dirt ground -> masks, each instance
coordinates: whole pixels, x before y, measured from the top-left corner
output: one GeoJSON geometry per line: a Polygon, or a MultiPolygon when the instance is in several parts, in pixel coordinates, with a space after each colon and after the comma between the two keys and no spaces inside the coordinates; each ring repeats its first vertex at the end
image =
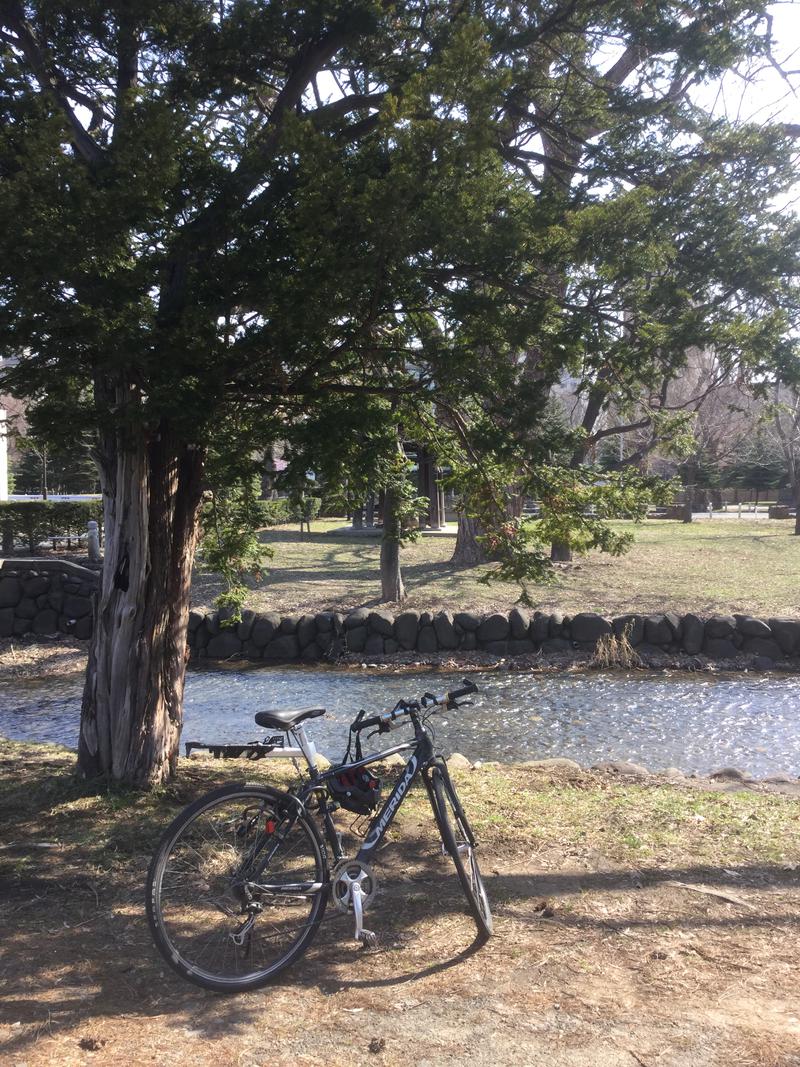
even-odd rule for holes
{"type": "Polygon", "coordinates": [[[800,1067],[800,940],[800,823],[796,798],[754,792],[678,787],[667,782],[627,783],[587,772],[485,766],[454,778],[481,837],[481,863],[496,919],[496,936],[478,950],[454,873],[441,853],[423,791],[413,790],[377,866],[382,889],[366,920],[381,936],[376,950],[362,949],[351,940],[350,920],[331,911],[307,957],[271,986],[237,998],[205,993],[178,979],[154,951],[144,919],[142,891],[146,866],[160,829],[185,802],[236,771],[227,765],[184,762],[177,785],[150,796],[93,790],[71,777],[73,756],[61,748],[0,743],[0,1060],[9,1066],[179,1064],[249,1067],[466,1064],[565,1067],[800,1067]]]}

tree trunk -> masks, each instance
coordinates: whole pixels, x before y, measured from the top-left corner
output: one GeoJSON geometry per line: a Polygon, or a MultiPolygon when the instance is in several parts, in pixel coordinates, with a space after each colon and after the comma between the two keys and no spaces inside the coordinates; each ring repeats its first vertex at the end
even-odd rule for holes
{"type": "Polygon", "coordinates": [[[397,496],[394,488],[386,488],[383,508],[384,514],[383,533],[380,557],[381,589],[381,603],[394,603],[403,601],[406,595],[400,565],[400,517],[397,512],[397,496]]]}
{"type": "Polygon", "coordinates": [[[552,562],[571,562],[573,558],[572,548],[566,542],[552,542],[550,556],[552,562]]]}
{"type": "Polygon", "coordinates": [[[174,773],[181,730],[191,572],[197,537],[197,519],[202,489],[203,451],[178,441],[165,425],[149,441],[130,435],[124,443],[118,435],[107,434],[99,453],[104,504],[105,554],[82,704],[78,761],[80,771],[87,777],[103,776],[135,786],[149,786],[165,781],[174,773]]]}
{"type": "Polygon", "coordinates": [[[482,545],[476,538],[482,534],[482,527],[478,520],[468,516],[463,512],[459,512],[456,543],[451,562],[460,566],[473,566],[488,562],[488,557],[482,545]]]}

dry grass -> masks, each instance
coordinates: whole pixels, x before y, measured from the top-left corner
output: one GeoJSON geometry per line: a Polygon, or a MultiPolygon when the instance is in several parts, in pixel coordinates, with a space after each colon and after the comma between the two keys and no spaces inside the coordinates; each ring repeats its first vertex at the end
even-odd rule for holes
{"type": "Polygon", "coordinates": [[[471,943],[474,930],[450,864],[441,854],[423,790],[412,790],[375,865],[382,885],[367,921],[381,935],[378,951],[365,952],[352,945],[349,919],[330,917],[306,957],[269,988],[235,998],[212,996],[179,981],[156,955],[143,920],[142,889],[146,864],[162,826],[193,796],[228,777],[281,778],[277,766],[184,762],[176,785],[148,795],[93,788],[72,776],[74,755],[55,747],[0,742],[0,1060],[16,1065],[195,1064],[199,1067],[296,1067],[321,1063],[334,1067],[365,1061],[384,1067],[406,1067],[421,1047],[429,1067],[468,1062],[476,1067],[651,1067],[799,1067],[800,1029],[796,1009],[796,942],[800,913],[798,809],[792,797],[680,788],[663,783],[625,784],[600,775],[490,766],[453,775],[480,838],[482,864],[496,920],[496,936],[478,952],[471,943]]]}
{"type": "MultiPolygon", "coordinates": [[[[797,615],[796,576],[800,567],[800,539],[792,536],[790,522],[722,519],[696,521],[690,525],[660,520],[647,522],[634,529],[636,540],[631,552],[619,559],[594,553],[558,571],[552,584],[535,586],[530,591],[541,610],[573,612],[592,609],[608,615],[669,610],[705,614],[739,612],[761,615],[797,615]]],[[[336,535],[340,520],[322,520],[314,523],[314,532],[303,539],[295,528],[283,527],[263,532],[264,539],[276,552],[266,581],[252,592],[247,606],[259,611],[298,612],[376,604],[379,593],[379,539],[336,535]]],[[[408,598],[405,606],[421,610],[508,609],[519,597],[519,588],[508,583],[485,587],[476,581],[489,567],[457,568],[450,563],[455,535],[424,536],[401,553],[408,598]]],[[[194,602],[207,607],[221,588],[213,576],[199,575],[194,582],[194,602]]]]}

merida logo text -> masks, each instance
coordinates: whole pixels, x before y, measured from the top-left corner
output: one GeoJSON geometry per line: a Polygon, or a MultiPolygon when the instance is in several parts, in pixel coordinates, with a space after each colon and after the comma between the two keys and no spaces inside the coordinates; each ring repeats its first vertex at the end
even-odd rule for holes
{"type": "Polygon", "coordinates": [[[408,764],[406,773],[398,785],[378,823],[363,842],[362,849],[370,849],[376,845],[386,827],[391,820],[396,810],[409,786],[417,767],[417,756],[412,756],[408,764]]]}

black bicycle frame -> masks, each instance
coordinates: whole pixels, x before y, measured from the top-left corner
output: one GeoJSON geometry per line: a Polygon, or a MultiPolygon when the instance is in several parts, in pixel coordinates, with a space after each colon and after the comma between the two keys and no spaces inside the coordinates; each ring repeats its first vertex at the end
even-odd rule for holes
{"type": "MultiPolygon", "coordinates": [[[[350,763],[333,767],[319,775],[298,796],[302,803],[323,784],[344,771],[361,768],[407,749],[413,745],[414,750],[409,758],[403,771],[381,809],[371,821],[356,859],[361,862],[368,862],[383,839],[409,789],[421,771],[425,770],[434,759],[432,738],[416,715],[412,714],[411,719],[415,732],[415,742],[407,742],[350,763]]],[[[327,803],[322,799],[320,809],[325,823],[326,833],[338,860],[341,856],[338,838],[327,803]]]]}

